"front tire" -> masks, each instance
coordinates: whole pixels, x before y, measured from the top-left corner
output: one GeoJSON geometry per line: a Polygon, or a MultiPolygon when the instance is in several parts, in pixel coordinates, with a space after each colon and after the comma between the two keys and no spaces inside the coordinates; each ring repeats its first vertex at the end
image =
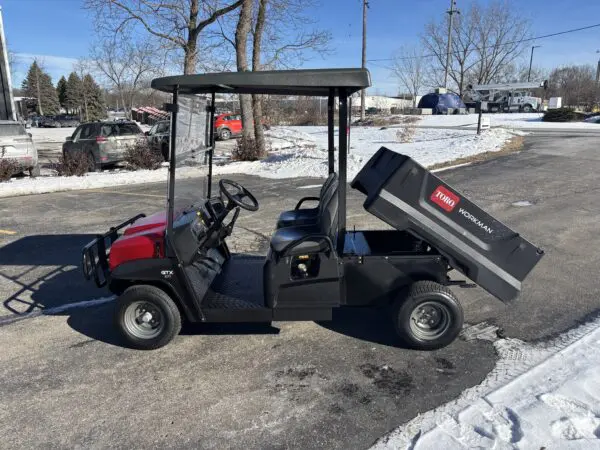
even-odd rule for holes
{"type": "Polygon", "coordinates": [[[523,106],[522,111],[525,113],[529,113],[533,112],[533,109],[531,105],[527,104],[523,106]]]}
{"type": "Polygon", "coordinates": [[[138,285],[127,288],[119,298],[115,318],[115,322],[119,333],[126,345],[132,348],[142,350],[150,350],[157,349],[166,345],[178,335],[181,329],[181,315],[173,300],[162,290],[154,286],[146,285],[138,285]]]}
{"type": "Polygon", "coordinates": [[[408,347],[419,350],[435,350],[445,347],[454,341],[462,329],[464,318],[463,310],[458,300],[450,289],[438,283],[430,281],[420,281],[412,284],[404,296],[398,299],[394,306],[393,318],[396,331],[403,343],[408,347]]]}

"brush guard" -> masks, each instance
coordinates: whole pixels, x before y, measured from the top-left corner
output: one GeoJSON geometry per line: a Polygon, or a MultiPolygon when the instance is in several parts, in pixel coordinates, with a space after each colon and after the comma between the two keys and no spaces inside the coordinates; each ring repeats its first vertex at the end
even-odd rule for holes
{"type": "Polygon", "coordinates": [[[125,227],[146,216],[145,214],[138,214],[115,227],[111,227],[107,233],[99,235],[85,246],[82,251],[82,271],[85,279],[89,280],[93,278],[95,283],[98,287],[102,287],[106,285],[108,280],[110,270],[109,269],[108,258],[112,244],[120,237],[118,231],[125,227]]]}

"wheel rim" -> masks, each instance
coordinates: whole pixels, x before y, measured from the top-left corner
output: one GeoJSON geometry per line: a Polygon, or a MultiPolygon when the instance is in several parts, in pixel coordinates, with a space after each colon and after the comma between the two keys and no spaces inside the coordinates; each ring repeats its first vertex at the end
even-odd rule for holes
{"type": "Polygon", "coordinates": [[[418,338],[422,340],[434,340],[439,338],[445,334],[450,327],[451,319],[451,314],[449,308],[445,305],[438,302],[430,301],[417,305],[413,310],[410,317],[410,328],[412,333],[418,338]]]}
{"type": "Polygon", "coordinates": [[[137,338],[142,339],[151,339],[155,338],[161,334],[165,326],[163,313],[157,306],[151,303],[143,301],[137,301],[130,304],[124,312],[124,325],[128,333],[137,338]]]}
{"type": "Polygon", "coordinates": [[[229,139],[230,135],[230,132],[226,130],[223,130],[221,133],[222,140],[223,139],[229,139]]]}

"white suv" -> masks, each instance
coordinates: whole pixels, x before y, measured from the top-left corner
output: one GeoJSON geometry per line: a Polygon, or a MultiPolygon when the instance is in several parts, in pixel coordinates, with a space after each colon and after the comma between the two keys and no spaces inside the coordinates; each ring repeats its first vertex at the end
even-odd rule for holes
{"type": "Polygon", "coordinates": [[[40,168],[38,162],[38,154],[31,136],[21,123],[12,121],[0,121],[0,159],[11,159],[16,161],[22,171],[28,171],[32,177],[40,176],[40,168]]]}

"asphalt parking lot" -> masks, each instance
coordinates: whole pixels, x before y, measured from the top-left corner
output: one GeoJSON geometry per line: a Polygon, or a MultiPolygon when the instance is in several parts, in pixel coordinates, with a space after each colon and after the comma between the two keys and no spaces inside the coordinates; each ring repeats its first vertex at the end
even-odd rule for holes
{"type": "MultiPolygon", "coordinates": [[[[0,433],[5,447],[96,447],[299,448],[365,448],[399,424],[458,395],[462,390],[481,381],[494,365],[495,355],[490,341],[461,339],[438,352],[417,352],[398,348],[388,322],[375,311],[338,311],[331,323],[275,323],[270,326],[221,325],[188,327],[172,344],[155,352],[137,352],[120,347],[111,326],[112,302],[60,311],[60,306],[108,295],[84,283],[78,268],[80,247],[100,231],[139,212],[163,209],[165,186],[158,184],[1,199],[0,213],[0,255],[0,433]],[[17,321],[19,314],[35,313],[17,321]],[[36,315],[45,309],[54,315],[36,315]]],[[[600,288],[597,278],[600,257],[597,227],[600,214],[599,160],[597,138],[578,135],[536,135],[526,137],[525,152],[442,173],[442,177],[486,210],[546,250],[546,255],[524,284],[522,298],[511,306],[504,305],[480,289],[457,290],[469,324],[490,323],[500,327],[506,336],[526,340],[541,340],[565,330],[598,313],[600,288]]],[[[259,213],[243,213],[231,242],[234,250],[264,253],[279,210],[293,207],[297,198],[316,193],[320,179],[270,180],[238,175],[230,177],[248,187],[262,203],[259,213]]],[[[349,191],[349,226],[376,228],[378,221],[363,211],[360,194],[349,191]]],[[[180,197],[192,201],[198,187],[196,180],[184,180],[177,189],[180,197]]]]}

